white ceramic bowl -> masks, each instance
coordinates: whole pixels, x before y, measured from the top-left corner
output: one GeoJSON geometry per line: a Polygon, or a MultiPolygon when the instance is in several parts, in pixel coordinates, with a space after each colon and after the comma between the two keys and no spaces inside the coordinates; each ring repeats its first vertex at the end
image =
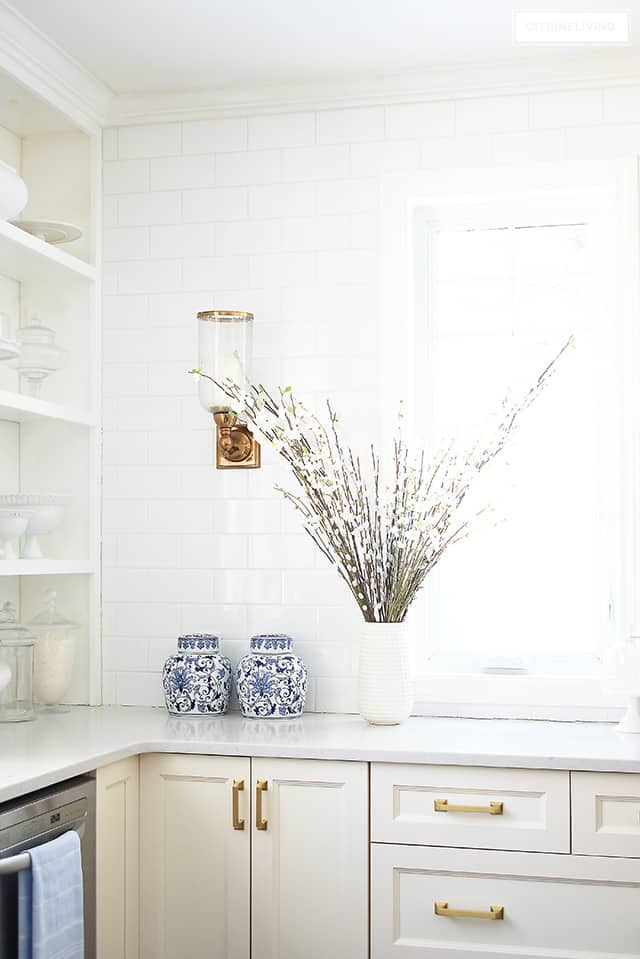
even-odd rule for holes
{"type": "Polygon", "coordinates": [[[31,511],[27,509],[20,509],[0,508],[0,540],[3,544],[1,556],[3,560],[16,560],[18,556],[12,543],[25,533],[29,521],[31,517],[31,511]]]}
{"type": "Polygon", "coordinates": [[[28,199],[28,192],[26,184],[13,168],[0,160],[0,219],[8,220],[18,215],[26,206],[28,199]]]}
{"type": "Polygon", "coordinates": [[[38,540],[39,536],[50,532],[57,528],[62,521],[65,510],[70,502],[70,498],[65,496],[51,495],[21,494],[6,494],[0,496],[0,512],[4,510],[24,511],[28,513],[26,527],[23,531],[25,537],[22,552],[22,559],[43,559],[43,553],[38,540]]]}

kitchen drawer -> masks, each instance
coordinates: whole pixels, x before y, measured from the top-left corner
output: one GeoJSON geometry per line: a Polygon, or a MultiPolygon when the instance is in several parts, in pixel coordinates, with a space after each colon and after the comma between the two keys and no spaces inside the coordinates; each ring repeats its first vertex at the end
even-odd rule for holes
{"type": "Polygon", "coordinates": [[[373,764],[371,786],[372,840],[378,842],[566,853],[570,851],[569,798],[569,773],[561,771],[504,769],[493,768],[388,764],[373,764]]]}
{"type": "Polygon", "coordinates": [[[572,811],[572,851],[577,854],[640,858],[640,775],[634,774],[584,773],[571,773],[572,811]]]}
{"type": "Polygon", "coordinates": [[[640,873],[635,862],[614,859],[373,844],[372,849],[372,959],[566,959],[637,959],[640,954],[640,873]],[[436,902],[444,912],[460,910],[502,915],[500,919],[435,914],[436,902]]]}

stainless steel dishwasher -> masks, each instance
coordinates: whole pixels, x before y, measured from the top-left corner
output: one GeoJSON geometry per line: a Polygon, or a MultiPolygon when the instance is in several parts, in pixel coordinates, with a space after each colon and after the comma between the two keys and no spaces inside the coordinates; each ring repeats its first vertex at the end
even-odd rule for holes
{"type": "Polygon", "coordinates": [[[89,777],[79,777],[0,805],[0,959],[17,959],[18,951],[18,875],[21,870],[30,868],[29,848],[42,844],[70,830],[78,832],[81,842],[83,878],[85,931],[85,959],[95,959],[95,781],[89,777]]]}

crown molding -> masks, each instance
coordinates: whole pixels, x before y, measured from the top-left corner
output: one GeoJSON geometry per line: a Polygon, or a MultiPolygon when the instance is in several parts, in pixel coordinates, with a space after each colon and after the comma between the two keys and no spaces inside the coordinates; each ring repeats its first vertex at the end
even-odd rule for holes
{"type": "Polygon", "coordinates": [[[53,106],[87,132],[95,133],[108,122],[113,94],[111,90],[41,32],[4,0],[0,0],[0,67],[32,92],[53,106]]]}
{"type": "Polygon", "coordinates": [[[605,53],[592,51],[588,54],[568,55],[560,62],[529,57],[513,61],[476,62],[408,74],[351,78],[327,82],[212,91],[208,90],[178,93],[114,95],[110,102],[109,121],[111,125],[126,125],[150,122],[163,122],[368,106],[395,103],[464,98],[505,94],[526,94],[576,89],[640,84],[640,55],[627,51],[605,53]]]}

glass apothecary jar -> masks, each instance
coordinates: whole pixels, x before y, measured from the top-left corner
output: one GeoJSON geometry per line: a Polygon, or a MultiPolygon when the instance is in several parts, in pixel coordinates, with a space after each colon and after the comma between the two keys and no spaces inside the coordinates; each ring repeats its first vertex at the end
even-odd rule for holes
{"type": "Polygon", "coordinates": [[[42,384],[50,375],[63,367],[68,359],[68,351],[55,344],[55,331],[44,325],[37,314],[33,314],[27,325],[18,329],[16,338],[20,352],[19,356],[12,364],[18,371],[26,392],[30,395],[36,397],[40,395],[42,384]]]}
{"type": "Polygon", "coordinates": [[[33,720],[35,716],[33,701],[33,671],[35,638],[30,630],[18,623],[15,606],[7,601],[0,610],[0,722],[17,722],[33,720]]]}
{"type": "Polygon", "coordinates": [[[53,590],[48,590],[45,595],[44,605],[39,613],[27,623],[36,638],[34,662],[34,692],[37,702],[55,712],[68,712],[67,708],[61,704],[72,682],[75,656],[75,638],[74,633],[78,626],[59,612],[57,605],[57,593],[53,590]]]}

